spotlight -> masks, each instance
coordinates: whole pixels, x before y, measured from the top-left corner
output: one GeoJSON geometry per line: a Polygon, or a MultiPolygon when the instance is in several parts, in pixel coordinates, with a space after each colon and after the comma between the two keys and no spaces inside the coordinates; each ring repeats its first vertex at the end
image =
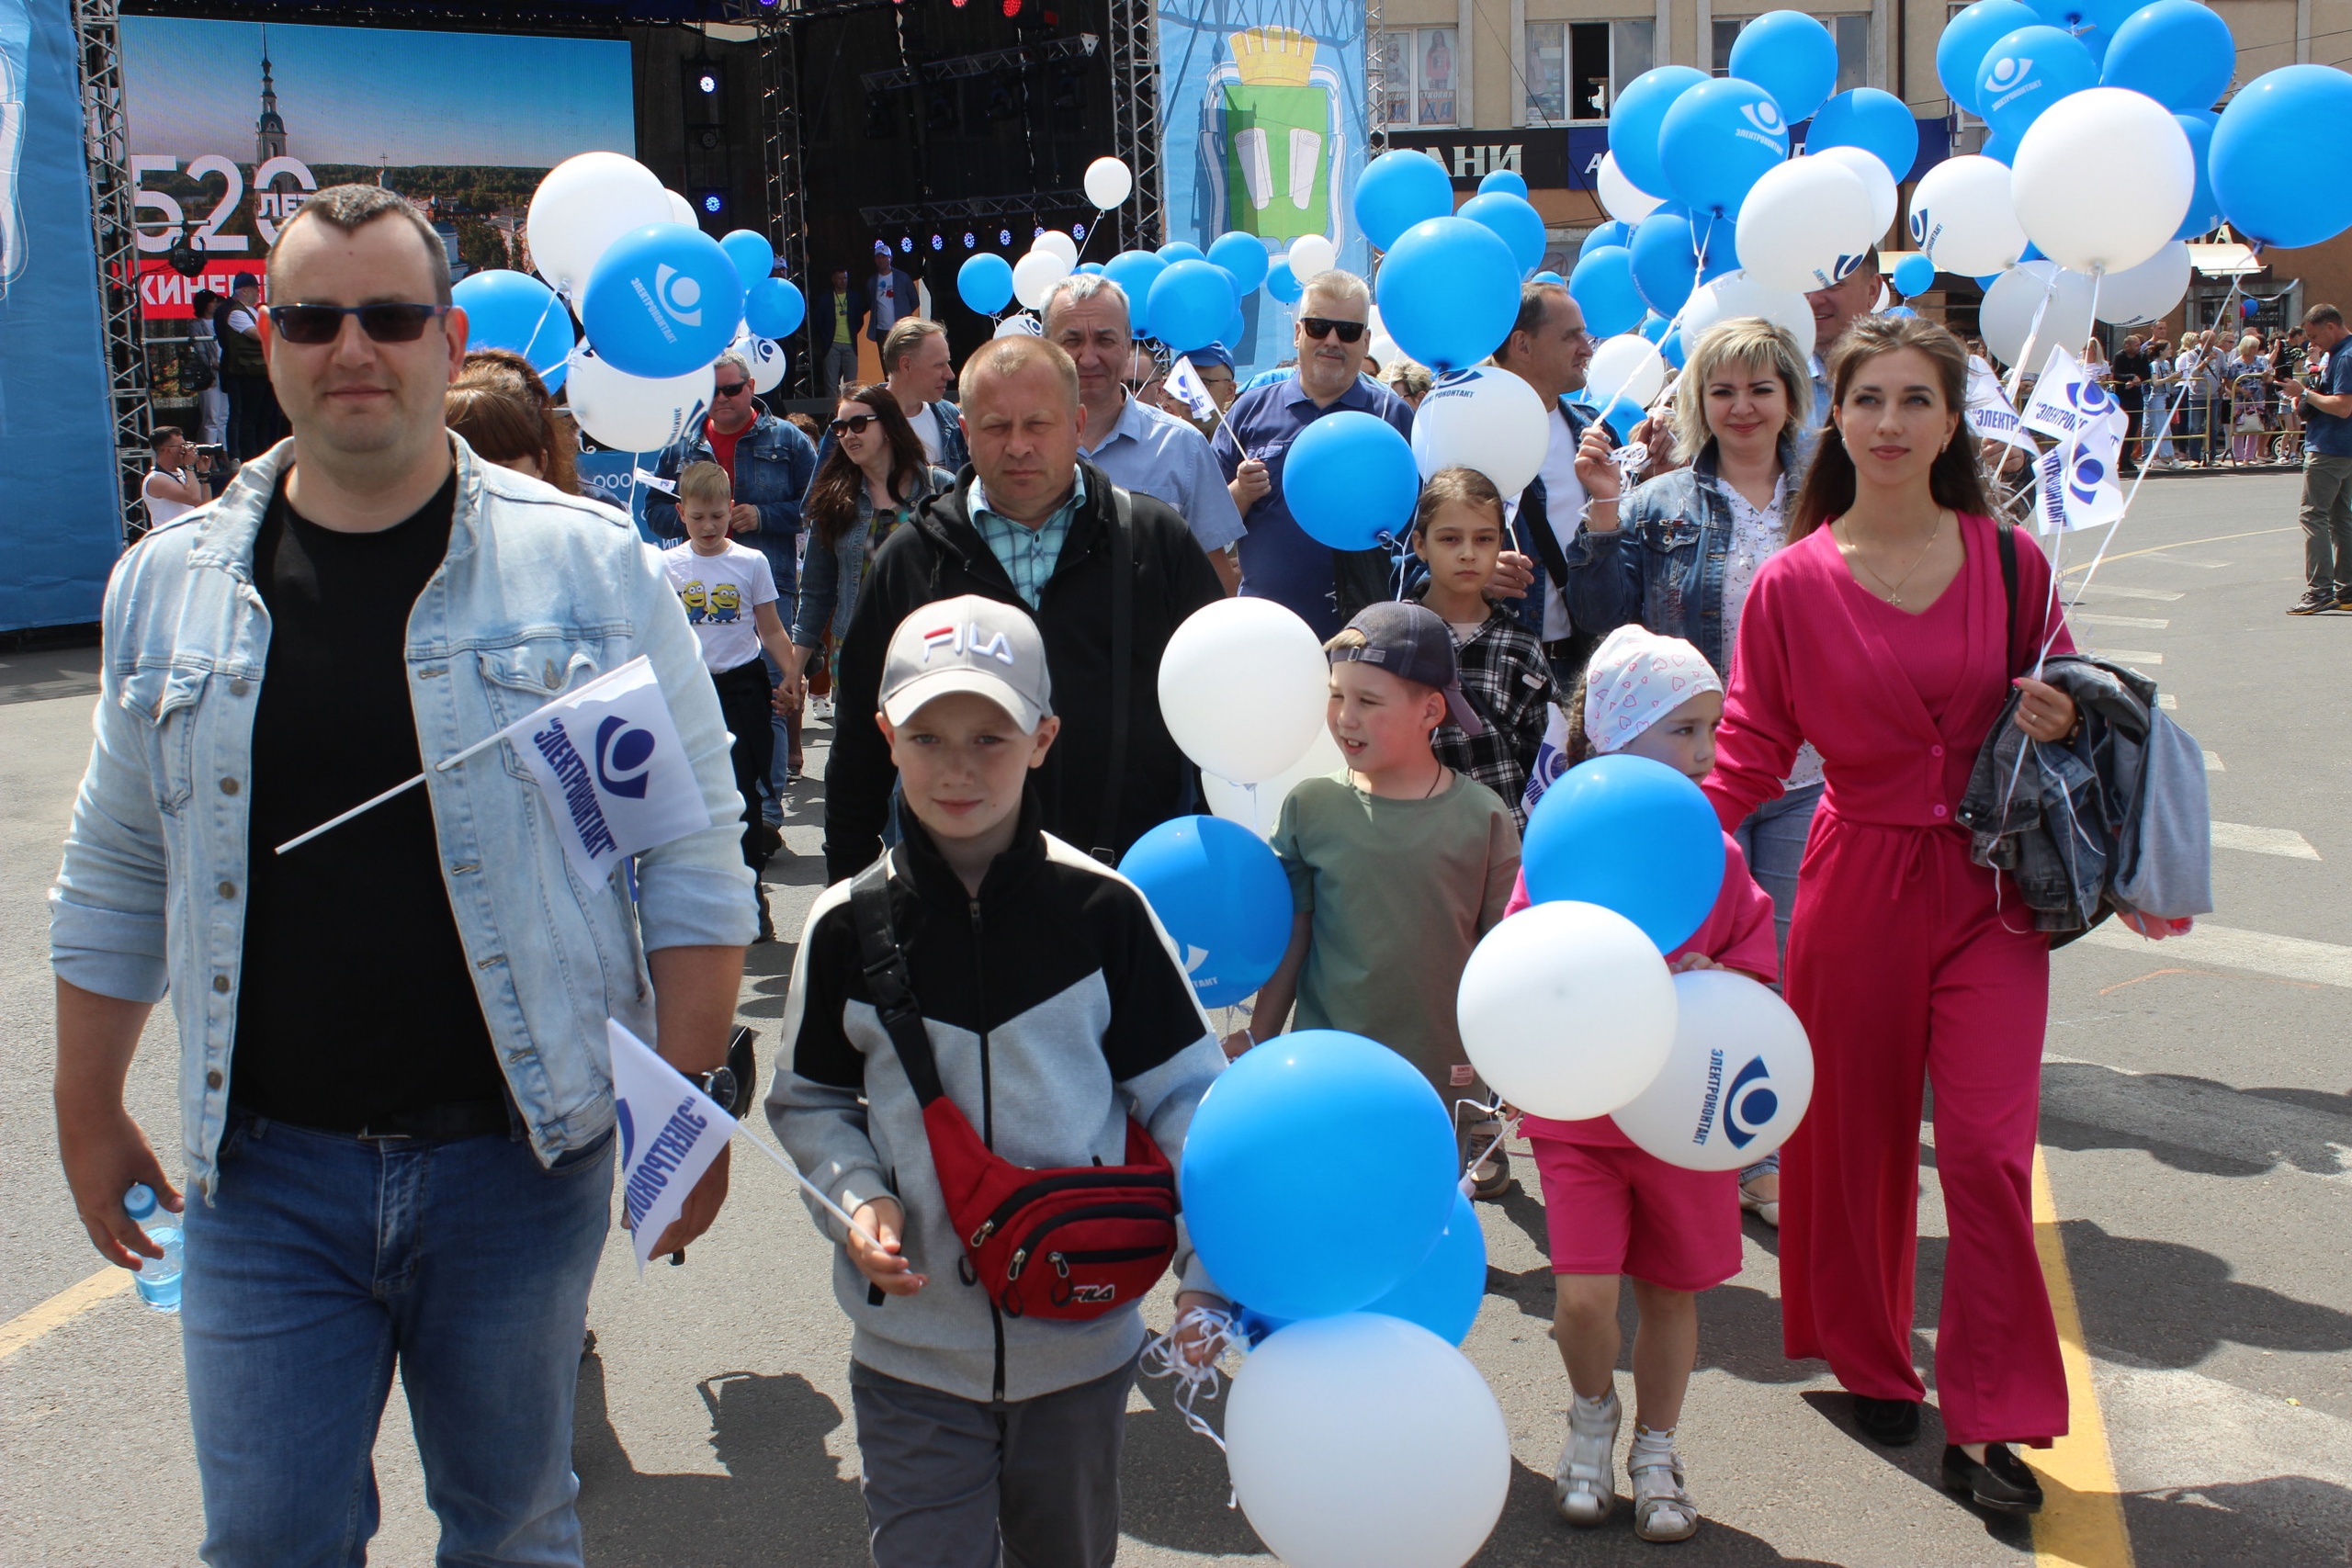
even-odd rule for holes
{"type": "Polygon", "coordinates": [[[1009,19],[1019,18],[1023,8],[1024,0],[1002,0],[1001,9],[1003,17],[1009,19]]]}
{"type": "Polygon", "coordinates": [[[719,89],[719,84],[716,75],[707,70],[699,75],[696,82],[697,88],[705,95],[716,95],[719,89]]]}
{"type": "Polygon", "coordinates": [[[975,248],[977,243],[977,235],[971,231],[967,231],[963,236],[963,243],[965,248],[968,250],[975,248]]]}
{"type": "Polygon", "coordinates": [[[1009,246],[1012,242],[1012,234],[1009,229],[1000,229],[998,240],[999,244],[1009,246]]]}
{"type": "Polygon", "coordinates": [[[902,254],[911,254],[914,248],[914,243],[911,237],[902,237],[899,243],[899,247],[902,254]]]}
{"type": "Polygon", "coordinates": [[[1082,243],[1085,239],[1087,232],[1087,225],[1081,222],[1072,223],[1070,231],[1072,239],[1082,243]]]}
{"type": "Polygon", "coordinates": [[[936,253],[944,248],[944,236],[935,232],[930,239],[930,248],[936,253]]]}
{"type": "Polygon", "coordinates": [[[702,206],[705,211],[713,215],[719,213],[723,208],[723,199],[717,192],[706,193],[702,199],[702,206]]]}

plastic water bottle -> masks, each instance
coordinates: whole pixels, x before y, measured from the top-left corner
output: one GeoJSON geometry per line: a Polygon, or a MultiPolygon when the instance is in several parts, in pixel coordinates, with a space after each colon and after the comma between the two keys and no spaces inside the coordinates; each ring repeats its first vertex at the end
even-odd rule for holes
{"type": "Polygon", "coordinates": [[[161,1258],[142,1258],[135,1282],[142,1301],[159,1312],[175,1314],[180,1310],[183,1257],[181,1230],[175,1216],[161,1209],[154,1192],[144,1184],[133,1184],[126,1194],[124,1205],[127,1213],[164,1253],[161,1258]]]}

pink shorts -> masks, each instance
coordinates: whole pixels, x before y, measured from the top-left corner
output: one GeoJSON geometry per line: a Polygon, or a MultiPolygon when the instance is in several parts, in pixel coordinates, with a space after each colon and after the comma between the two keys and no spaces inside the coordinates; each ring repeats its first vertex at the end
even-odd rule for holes
{"type": "Polygon", "coordinates": [[[1696,1292],[1736,1276],[1743,1263],[1736,1172],[1698,1172],[1671,1166],[1638,1147],[1575,1142],[1539,1134],[1529,1137],[1543,1187],[1553,1269],[1555,1274],[1629,1275],[1663,1288],[1696,1292]]]}

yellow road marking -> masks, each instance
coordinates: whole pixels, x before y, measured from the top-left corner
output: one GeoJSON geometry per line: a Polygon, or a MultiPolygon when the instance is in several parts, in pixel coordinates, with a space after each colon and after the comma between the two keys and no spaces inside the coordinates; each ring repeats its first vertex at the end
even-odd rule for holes
{"type": "Polygon", "coordinates": [[[130,1270],[108,1266],[0,1325],[0,1360],[7,1358],[102,1302],[130,1288],[136,1277],[130,1270]]]}
{"type": "MultiPolygon", "coordinates": [[[[2104,558],[2108,562],[2138,557],[2165,550],[2184,548],[2207,543],[2224,542],[2249,537],[2296,531],[2283,526],[2170,543],[2126,552],[2107,554],[2104,558]]],[[[2094,562],[2087,561],[2065,569],[2058,575],[2067,577],[2087,570],[2094,562]]]]}
{"type": "Polygon", "coordinates": [[[2065,1253],[2043,1151],[2036,1145],[2032,1174],[2032,1206],[2037,1250],[2056,1323],[2068,1392],[2071,1431],[2048,1450],[2030,1452],[2030,1461],[2045,1481],[2045,1508],[2033,1519],[2032,1535],[2038,1565],[2047,1568],[2132,1568],[2133,1557],[2065,1253]]]}

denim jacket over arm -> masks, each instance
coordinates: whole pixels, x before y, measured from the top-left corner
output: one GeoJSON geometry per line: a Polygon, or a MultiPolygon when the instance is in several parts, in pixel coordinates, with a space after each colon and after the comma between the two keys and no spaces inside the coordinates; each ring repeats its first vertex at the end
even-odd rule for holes
{"type": "MultiPolygon", "coordinates": [[[[695,639],[676,597],[628,525],[607,509],[482,461],[453,435],[458,482],[447,555],[411,610],[404,652],[412,712],[349,714],[347,723],[413,724],[428,765],[527,715],[555,696],[642,654],[650,658],[714,825],[638,856],[635,908],[623,875],[591,886],[573,873],[529,772],[511,745],[492,749],[446,773],[425,770],[445,885],[503,1077],[542,1163],[594,1143],[615,1121],[605,1023],[610,1016],[650,1041],[655,1022],[645,951],[670,946],[746,944],[754,926],[727,731],[695,639]]],[[[272,626],[253,578],[254,542],[293,446],[284,443],[245,467],[220,499],[148,534],[118,562],[107,590],[96,738],[51,897],[52,964],[60,977],[97,994],[151,1004],[170,994],[181,1037],[180,1101],[189,1178],[209,1192],[229,1104],[249,859],[275,847],[248,842],[252,734],[272,626]]]]}
{"type": "MultiPolygon", "coordinates": [[[[790,627],[792,640],[799,647],[819,648],[829,628],[837,645],[844,638],[871,549],[880,542],[872,539],[875,512],[870,493],[861,478],[857,492],[857,515],[829,549],[823,545],[813,526],[804,553],[799,587],[790,627]]],[[[905,500],[910,514],[923,501],[956,486],[956,474],[943,468],[925,468],[905,500]]]]}
{"type": "MultiPolygon", "coordinates": [[[[1620,527],[1612,533],[1579,532],[1567,548],[1567,603],[1579,631],[1600,637],[1619,626],[1636,622],[1657,635],[1682,637],[1697,646],[1719,673],[1725,669],[1729,651],[1724,636],[1723,591],[1733,525],[1730,505],[1716,486],[1716,446],[1711,440],[1692,464],[1649,479],[1634,490],[1622,507],[1620,527]]],[[[1795,473],[1795,453],[1784,438],[1780,455],[1784,472],[1795,473]]]]}

